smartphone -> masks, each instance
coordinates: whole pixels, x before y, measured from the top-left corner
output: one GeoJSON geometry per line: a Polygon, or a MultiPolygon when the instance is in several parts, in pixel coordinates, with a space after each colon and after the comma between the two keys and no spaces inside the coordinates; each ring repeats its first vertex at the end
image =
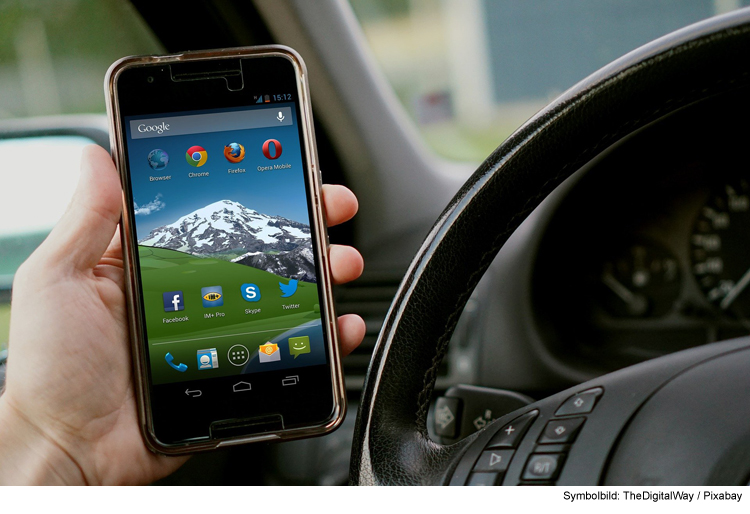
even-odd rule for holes
{"type": "Polygon", "coordinates": [[[247,442],[295,439],[330,433],[344,420],[346,402],[328,260],[328,244],[305,64],[297,53],[281,45],[125,58],[111,65],[105,80],[113,158],[121,175],[124,204],[121,226],[136,388],[142,432],[150,449],[167,454],[188,453],[247,442]]]}

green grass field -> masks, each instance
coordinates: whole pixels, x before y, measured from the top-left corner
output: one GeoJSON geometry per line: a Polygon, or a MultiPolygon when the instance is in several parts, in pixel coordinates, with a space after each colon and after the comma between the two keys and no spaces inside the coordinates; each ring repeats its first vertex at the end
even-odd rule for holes
{"type": "MultiPolygon", "coordinates": [[[[286,279],[259,269],[218,259],[196,257],[176,251],[149,247],[139,247],[146,318],[154,382],[158,383],[205,378],[207,373],[195,369],[196,350],[216,347],[221,361],[233,344],[244,344],[252,353],[261,345],[289,329],[319,318],[318,293],[316,284],[300,282],[296,293],[290,298],[281,298],[279,282],[288,283],[286,279]],[[221,286],[224,302],[223,306],[206,308],[202,304],[201,287],[221,286]],[[164,312],[163,292],[183,291],[184,310],[176,312],[164,312]],[[246,283],[256,284],[260,291],[260,301],[246,302],[241,293],[241,285],[246,283]],[[189,367],[187,372],[177,374],[165,364],[164,356],[169,351],[177,362],[185,362],[189,367]],[[187,317],[188,321],[168,323],[164,320],[187,317]]],[[[221,366],[211,372],[212,376],[224,376],[240,373],[240,367],[221,366]]]]}

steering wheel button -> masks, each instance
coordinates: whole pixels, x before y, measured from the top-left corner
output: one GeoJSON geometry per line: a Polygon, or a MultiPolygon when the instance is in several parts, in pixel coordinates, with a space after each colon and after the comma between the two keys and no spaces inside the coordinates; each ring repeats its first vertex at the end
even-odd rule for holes
{"type": "Polygon", "coordinates": [[[486,448],[515,448],[518,444],[530,425],[539,412],[535,410],[528,413],[514,420],[502,427],[490,441],[486,448]]]}
{"type": "Polygon", "coordinates": [[[473,471],[478,472],[502,472],[506,471],[511,460],[514,454],[514,450],[490,450],[482,452],[475,464],[473,471]]]}
{"type": "Polygon", "coordinates": [[[554,480],[558,474],[564,458],[563,454],[532,454],[528,461],[522,478],[525,480],[554,480]]]}
{"type": "Polygon", "coordinates": [[[570,443],[574,441],[586,418],[580,418],[574,418],[558,420],[553,420],[548,422],[544,430],[538,440],[539,443],[544,444],[570,443]]]}
{"type": "Polygon", "coordinates": [[[575,395],[567,399],[558,409],[555,414],[557,416],[564,416],[590,413],[603,392],[603,389],[599,388],[588,390],[575,395]]]}
{"type": "Polygon", "coordinates": [[[460,419],[461,400],[456,398],[443,397],[439,397],[436,402],[434,412],[434,423],[433,427],[436,435],[444,437],[455,438],[458,434],[458,429],[460,425],[460,419]]]}
{"type": "Polygon", "coordinates": [[[469,477],[466,486],[493,486],[498,485],[502,482],[503,474],[499,473],[472,473],[469,477]]]}

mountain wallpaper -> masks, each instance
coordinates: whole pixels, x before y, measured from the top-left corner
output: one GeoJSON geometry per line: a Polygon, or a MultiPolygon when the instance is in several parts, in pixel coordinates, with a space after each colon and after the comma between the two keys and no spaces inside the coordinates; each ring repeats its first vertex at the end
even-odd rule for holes
{"type": "Polygon", "coordinates": [[[144,238],[138,241],[141,246],[169,249],[200,257],[211,257],[257,268],[287,278],[313,283],[317,282],[313,256],[310,226],[278,216],[269,216],[248,208],[237,202],[229,200],[221,200],[194,211],[169,224],[155,228],[144,238]]]}

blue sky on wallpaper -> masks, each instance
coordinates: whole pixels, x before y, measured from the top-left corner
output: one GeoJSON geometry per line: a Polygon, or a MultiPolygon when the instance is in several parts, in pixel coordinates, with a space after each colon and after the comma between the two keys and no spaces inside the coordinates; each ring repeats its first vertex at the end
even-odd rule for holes
{"type": "Polygon", "coordinates": [[[280,216],[309,225],[304,176],[296,120],[288,126],[224,132],[219,132],[128,140],[128,153],[134,202],[138,206],[136,218],[137,239],[144,239],[152,229],[168,224],[193,211],[220,200],[231,200],[264,214],[280,216]],[[206,163],[199,168],[189,165],[185,157],[187,149],[195,145],[204,147],[208,156],[206,163]],[[153,149],[161,149],[169,154],[169,162],[165,169],[156,171],[149,166],[147,156],[153,149]],[[234,142],[245,146],[245,159],[239,163],[230,163],[224,156],[224,146],[234,142]],[[269,139],[276,139],[282,144],[282,156],[270,161],[262,153],[263,143],[269,139]],[[259,172],[257,166],[270,166],[290,164],[292,168],[259,172]],[[149,176],[172,176],[169,181],[150,181],[149,176]],[[209,172],[209,177],[189,178],[190,173],[209,172]],[[228,169],[244,168],[246,173],[230,174],[228,169]]]}

